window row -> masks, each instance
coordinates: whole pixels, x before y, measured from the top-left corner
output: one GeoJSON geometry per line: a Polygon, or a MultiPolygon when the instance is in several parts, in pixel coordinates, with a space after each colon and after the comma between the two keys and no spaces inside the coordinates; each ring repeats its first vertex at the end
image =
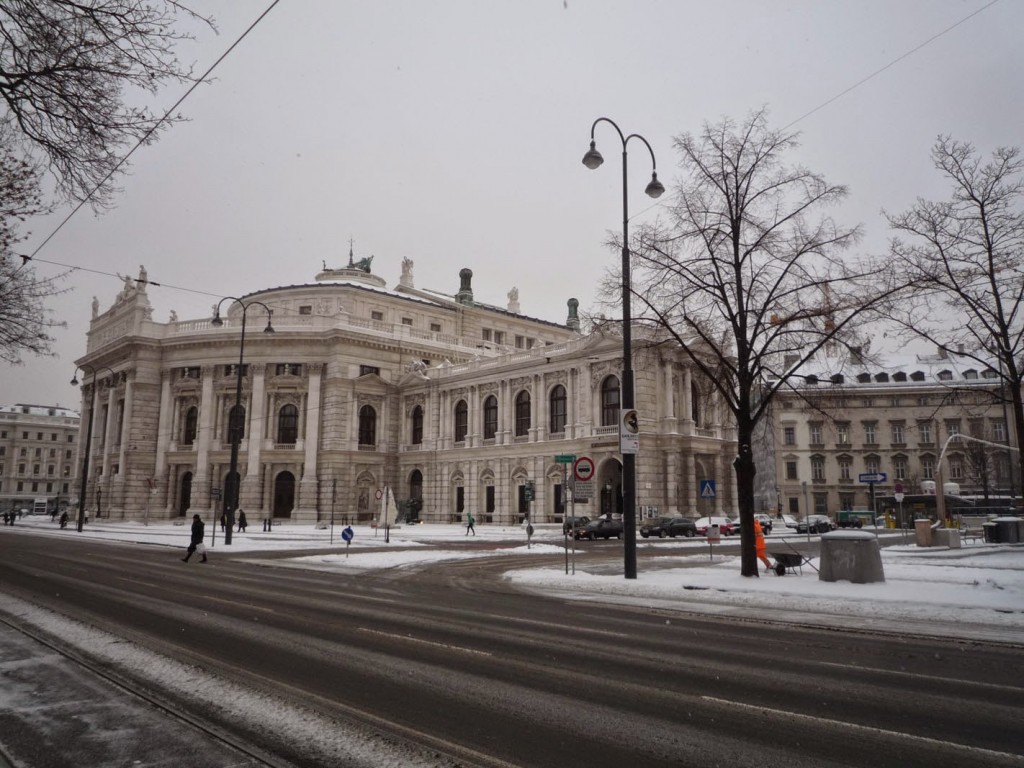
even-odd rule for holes
{"type": "MultiPolygon", "coordinates": [[[[548,395],[548,434],[562,434],[565,430],[568,412],[566,388],[562,385],[556,385],[548,395]]],[[[618,378],[609,375],[602,383],[600,392],[601,402],[601,426],[610,426],[618,423],[620,398],[618,378]]],[[[533,423],[532,402],[530,393],[524,390],[516,394],[514,401],[513,434],[517,437],[527,436],[533,423]]],[[[483,401],[481,409],[483,440],[495,439],[498,427],[498,398],[494,395],[488,395],[483,401]]],[[[468,433],[469,423],[469,405],[465,399],[461,399],[454,405],[453,418],[453,438],[456,443],[465,442],[468,433]]],[[[421,444],[423,440],[424,413],[422,406],[416,405],[411,412],[410,440],[412,444],[421,444]]]]}

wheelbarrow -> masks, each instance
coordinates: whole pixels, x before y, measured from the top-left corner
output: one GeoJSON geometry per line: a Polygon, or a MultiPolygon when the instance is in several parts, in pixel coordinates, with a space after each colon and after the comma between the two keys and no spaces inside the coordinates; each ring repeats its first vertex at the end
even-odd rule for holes
{"type": "Polygon", "coordinates": [[[775,560],[774,570],[777,576],[784,576],[788,568],[791,571],[796,570],[802,574],[802,567],[805,563],[810,564],[810,558],[796,552],[773,552],[769,553],[775,560]]]}

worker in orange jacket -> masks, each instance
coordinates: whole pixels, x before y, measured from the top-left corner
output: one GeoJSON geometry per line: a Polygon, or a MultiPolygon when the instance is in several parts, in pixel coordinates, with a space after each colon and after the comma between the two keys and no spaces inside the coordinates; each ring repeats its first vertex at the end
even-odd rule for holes
{"type": "Polygon", "coordinates": [[[772,569],[772,565],[767,556],[765,539],[763,531],[759,521],[755,517],[754,522],[756,556],[765,564],[767,573],[772,569]]]}

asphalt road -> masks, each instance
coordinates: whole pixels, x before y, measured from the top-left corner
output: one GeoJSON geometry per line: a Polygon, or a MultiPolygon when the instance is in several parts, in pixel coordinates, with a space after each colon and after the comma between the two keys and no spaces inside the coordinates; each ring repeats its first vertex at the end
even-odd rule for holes
{"type": "MultiPolygon", "coordinates": [[[[437,564],[422,569],[343,574],[284,568],[277,553],[229,555],[220,549],[207,565],[180,562],[181,550],[42,538],[24,534],[0,539],[0,581],[6,593],[82,620],[191,666],[198,675],[260,691],[282,711],[290,705],[311,709],[343,730],[350,727],[378,734],[385,749],[412,750],[440,765],[603,766],[870,766],[874,768],[1024,766],[1022,647],[793,626],[786,623],[713,618],[684,612],[611,605],[516,592],[497,577],[520,563],[510,557],[437,564]]],[[[302,739],[284,738],[257,720],[238,720],[230,702],[208,694],[199,701],[168,692],[183,708],[288,763],[301,766],[343,765],[302,739]]],[[[7,710],[0,719],[0,743],[16,729],[40,728],[29,715],[7,710]]],[[[610,561],[619,561],[617,542],[582,542],[576,546],[608,551],[610,561]]],[[[229,765],[210,755],[192,765],[229,765]]]]}

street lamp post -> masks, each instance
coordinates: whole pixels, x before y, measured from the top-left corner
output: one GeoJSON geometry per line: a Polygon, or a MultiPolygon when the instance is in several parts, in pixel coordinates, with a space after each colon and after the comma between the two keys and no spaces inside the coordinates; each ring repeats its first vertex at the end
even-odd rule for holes
{"type": "MultiPolygon", "coordinates": [[[[84,521],[86,493],[91,447],[94,414],[96,406],[96,387],[97,369],[86,366],[79,366],[70,382],[73,387],[79,384],[77,377],[77,371],[82,370],[83,374],[88,373],[92,375],[92,384],[93,388],[87,426],[87,430],[81,476],[78,511],[77,531],[82,533],[84,521]]],[[[117,374],[109,367],[101,366],[100,370],[107,370],[115,379],[117,374]]]]}
{"type": "Polygon", "coordinates": [[[240,480],[237,476],[238,456],[242,430],[245,422],[240,418],[246,320],[247,311],[250,306],[257,305],[263,308],[267,313],[267,325],[264,329],[264,333],[274,333],[271,321],[273,312],[265,303],[255,300],[246,302],[234,297],[225,297],[216,305],[212,325],[219,328],[224,324],[220,316],[220,308],[224,301],[231,301],[242,306],[239,359],[236,375],[235,403],[229,415],[228,424],[231,446],[228,478],[225,484],[226,526],[224,543],[229,546],[232,542],[232,533],[240,488],[240,480]]]}
{"type": "MultiPolygon", "coordinates": [[[[634,408],[634,389],[631,341],[631,295],[630,256],[628,240],[628,200],[627,145],[631,139],[638,139],[648,148],[652,162],[652,177],[644,191],[649,197],[658,198],[664,193],[664,186],[658,181],[653,150],[645,138],[637,134],[625,135],[614,121],[602,116],[592,123],[590,147],[581,161],[589,170],[597,169],[603,162],[603,158],[596,148],[594,133],[598,123],[607,122],[616,130],[622,142],[622,183],[623,217],[622,263],[623,363],[621,413],[634,408]]],[[[637,578],[636,537],[636,459],[635,446],[622,445],[621,434],[622,429],[620,416],[620,451],[622,455],[622,491],[624,538],[624,578],[633,579],[637,578]]]]}

